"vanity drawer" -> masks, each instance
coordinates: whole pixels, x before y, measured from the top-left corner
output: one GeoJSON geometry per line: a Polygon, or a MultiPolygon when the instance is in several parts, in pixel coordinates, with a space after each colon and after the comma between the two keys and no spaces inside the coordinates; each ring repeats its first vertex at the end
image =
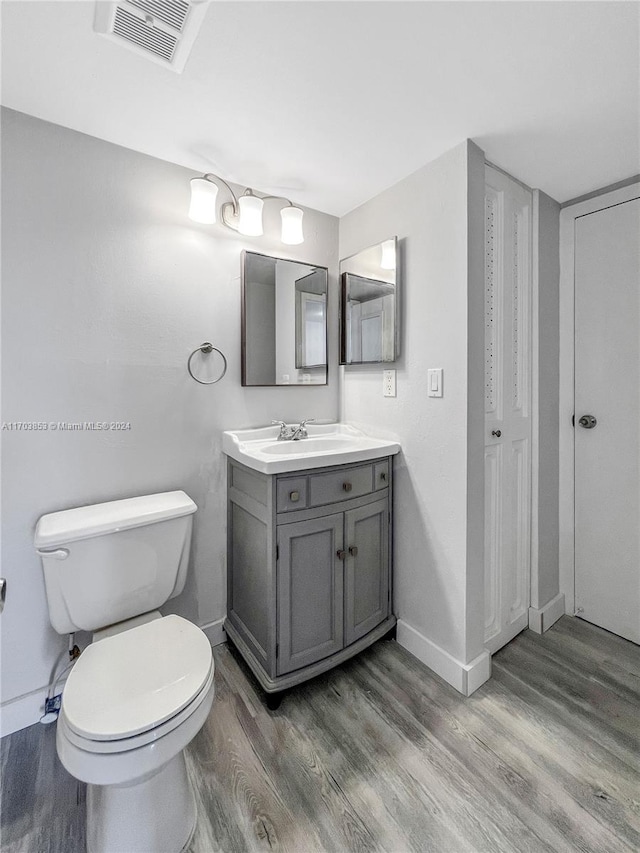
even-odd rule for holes
{"type": "Polygon", "coordinates": [[[389,459],[384,459],[374,464],[373,468],[374,472],[374,489],[377,490],[387,488],[390,482],[389,469],[389,459]]]}
{"type": "Polygon", "coordinates": [[[325,474],[314,474],[309,477],[309,499],[308,503],[309,507],[318,506],[365,495],[373,491],[373,467],[370,463],[365,465],[325,474]]]}
{"type": "Polygon", "coordinates": [[[283,479],[278,479],[277,486],[277,512],[283,512],[303,509],[308,506],[307,499],[307,478],[303,476],[283,479]]]}

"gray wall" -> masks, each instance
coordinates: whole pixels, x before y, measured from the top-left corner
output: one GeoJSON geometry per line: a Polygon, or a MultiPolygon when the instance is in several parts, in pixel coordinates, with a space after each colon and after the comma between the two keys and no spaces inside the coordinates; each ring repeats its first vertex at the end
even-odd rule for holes
{"type": "Polygon", "coordinates": [[[401,620],[459,662],[468,663],[482,652],[484,599],[483,390],[484,315],[483,298],[484,156],[474,144],[467,141],[340,219],[340,257],[346,257],[395,234],[400,238],[402,304],[401,357],[397,364],[397,398],[382,397],[382,367],[347,367],[343,375],[342,419],[368,430],[397,439],[403,445],[394,480],[395,531],[394,535],[395,611],[401,620]],[[427,370],[430,366],[444,369],[444,397],[427,397],[427,370]]]}
{"type": "Polygon", "coordinates": [[[559,435],[559,223],[560,205],[541,191],[534,190],[533,211],[534,274],[538,276],[539,331],[538,340],[539,400],[539,469],[538,473],[539,493],[538,522],[538,555],[537,576],[532,576],[532,607],[541,608],[559,592],[559,453],[558,445],[559,435]]]}
{"type": "Polygon", "coordinates": [[[266,204],[266,236],[250,241],[220,226],[199,226],[187,219],[190,171],[15,112],[2,110],[2,421],[129,421],[130,432],[2,432],[2,574],[8,578],[7,606],[2,616],[2,698],[8,700],[46,685],[54,659],[67,643],[49,626],[40,561],[32,549],[34,527],[39,515],[69,507],[182,487],[197,502],[192,558],[185,592],[169,607],[203,626],[221,618],[225,611],[225,467],[221,447],[221,430],[265,423],[274,418],[293,420],[308,417],[335,419],[338,414],[336,317],[337,219],[309,210],[305,211],[305,244],[286,248],[279,243],[279,210],[266,204]],[[331,380],[327,387],[242,388],[240,384],[240,254],[244,247],[330,267],[331,330],[331,380]],[[204,340],[211,340],[229,357],[229,373],[217,386],[203,387],[187,376],[186,356],[204,340]]]}

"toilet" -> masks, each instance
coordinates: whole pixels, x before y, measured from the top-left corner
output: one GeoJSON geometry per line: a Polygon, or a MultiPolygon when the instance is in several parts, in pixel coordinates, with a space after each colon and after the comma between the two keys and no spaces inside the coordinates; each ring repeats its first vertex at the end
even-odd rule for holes
{"type": "Polygon", "coordinates": [[[64,687],[56,737],[57,753],[63,765],[75,778],[87,783],[87,850],[91,853],[179,853],[189,845],[196,821],[195,799],[188,779],[183,751],[205,722],[214,699],[214,665],[211,646],[203,630],[178,615],[162,616],[157,608],[181,592],[186,580],[195,503],[181,490],[55,512],[39,518],[35,534],[35,547],[42,560],[50,620],[56,632],[91,631],[92,641],[75,663],[64,687]]]}

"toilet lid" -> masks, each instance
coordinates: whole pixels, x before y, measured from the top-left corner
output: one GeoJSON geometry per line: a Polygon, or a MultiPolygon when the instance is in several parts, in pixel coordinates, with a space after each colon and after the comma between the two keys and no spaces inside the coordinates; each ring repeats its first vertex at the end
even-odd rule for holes
{"type": "Polygon", "coordinates": [[[197,626],[176,615],[169,615],[95,642],[86,648],[71,671],[63,692],[62,707],[69,727],[83,737],[94,740],[112,740],[130,737],[156,727],[178,713],[196,697],[205,685],[213,664],[212,650],[206,635],[197,626]]]}

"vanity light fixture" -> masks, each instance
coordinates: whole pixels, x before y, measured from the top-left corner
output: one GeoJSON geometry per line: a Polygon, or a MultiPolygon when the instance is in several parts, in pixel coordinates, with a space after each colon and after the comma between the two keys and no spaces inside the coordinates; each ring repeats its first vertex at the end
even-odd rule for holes
{"type": "Polygon", "coordinates": [[[214,224],[217,220],[217,197],[219,188],[216,182],[221,183],[229,192],[233,200],[222,205],[220,211],[221,222],[226,226],[246,236],[261,236],[263,232],[262,214],[265,200],[280,199],[288,203],[281,210],[282,227],[281,236],[282,243],[294,245],[304,242],[302,226],[303,210],[297,207],[287,198],[273,195],[257,196],[249,187],[238,197],[226,181],[215,174],[208,173],[200,177],[191,179],[191,201],[188,215],[194,221],[205,224],[214,224]]]}

